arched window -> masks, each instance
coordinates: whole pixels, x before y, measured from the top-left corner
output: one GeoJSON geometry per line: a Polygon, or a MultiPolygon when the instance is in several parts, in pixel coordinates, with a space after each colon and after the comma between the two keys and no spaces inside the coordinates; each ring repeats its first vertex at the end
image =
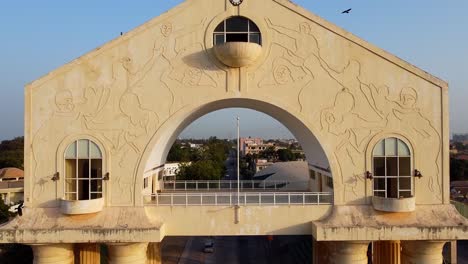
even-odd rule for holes
{"type": "Polygon", "coordinates": [[[235,16],[225,20],[216,27],[213,37],[214,41],[214,45],[222,44],[226,42],[247,42],[256,43],[261,45],[262,40],[260,31],[256,24],[250,20],[244,17],[239,16],[235,16]]]}
{"type": "Polygon", "coordinates": [[[412,169],[412,159],[411,152],[407,144],[398,138],[391,137],[382,140],[374,147],[373,154],[373,165],[374,187],[374,196],[389,198],[405,198],[412,197],[413,184],[412,169]]]}
{"type": "Polygon", "coordinates": [[[95,143],[86,139],[80,139],[69,145],[65,153],[65,196],[67,200],[88,200],[102,198],[102,185],[103,173],[102,168],[103,164],[101,151],[95,143]]]}

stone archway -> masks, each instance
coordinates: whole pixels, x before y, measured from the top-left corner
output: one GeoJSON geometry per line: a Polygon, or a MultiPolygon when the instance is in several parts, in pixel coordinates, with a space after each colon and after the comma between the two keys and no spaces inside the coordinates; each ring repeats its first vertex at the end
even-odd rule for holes
{"type": "MultiPolygon", "coordinates": [[[[226,108],[239,107],[250,109],[265,113],[276,119],[288,128],[301,144],[303,148],[308,161],[313,164],[316,162],[322,167],[329,168],[333,176],[339,173],[338,166],[334,155],[326,152],[325,148],[321,145],[317,133],[311,125],[299,114],[289,110],[280,104],[275,104],[252,98],[226,98],[224,99],[208,101],[195,105],[187,106],[167,120],[155,134],[148,145],[139,163],[138,169],[135,180],[135,202],[137,206],[142,199],[141,193],[143,181],[140,176],[146,171],[165,163],[168,152],[179,134],[189,125],[194,121],[204,115],[214,111],[226,108]]],[[[339,195],[339,188],[334,188],[334,196],[339,195]]],[[[339,181],[333,186],[340,186],[339,181]]],[[[333,181],[336,182],[336,177],[333,181]]]]}

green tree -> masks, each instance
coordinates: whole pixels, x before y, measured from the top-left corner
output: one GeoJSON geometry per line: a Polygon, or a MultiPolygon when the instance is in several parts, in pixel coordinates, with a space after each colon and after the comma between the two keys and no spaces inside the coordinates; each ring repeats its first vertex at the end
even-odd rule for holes
{"type": "Polygon", "coordinates": [[[22,169],[24,168],[24,137],[18,137],[11,140],[5,140],[0,143],[0,168],[10,167],[14,167],[22,169]]]}
{"type": "Polygon", "coordinates": [[[270,161],[276,161],[278,159],[277,154],[277,152],[274,146],[269,146],[268,148],[261,152],[260,152],[259,156],[262,158],[264,158],[270,161]]]}
{"type": "Polygon", "coordinates": [[[283,162],[292,161],[296,160],[295,157],[294,153],[290,150],[292,149],[279,149],[277,152],[278,159],[283,162]]]}
{"type": "Polygon", "coordinates": [[[4,201],[0,195],[0,224],[4,223],[9,221],[10,214],[9,209],[10,207],[6,205],[5,205],[4,201]]]}
{"type": "Polygon", "coordinates": [[[225,140],[221,140],[211,136],[208,140],[191,140],[189,141],[204,145],[198,149],[185,147],[180,142],[176,142],[171,149],[168,155],[167,161],[186,162],[188,163],[181,166],[177,175],[177,180],[216,180],[221,179],[224,175],[226,170],[225,165],[226,160],[232,147],[232,142],[225,140]]]}
{"type": "Polygon", "coordinates": [[[450,158],[450,180],[453,181],[459,181],[468,180],[468,161],[454,158],[450,158]]]}
{"type": "Polygon", "coordinates": [[[209,160],[200,160],[202,161],[197,161],[190,164],[186,164],[181,166],[177,174],[177,179],[180,180],[218,180],[222,177],[223,173],[223,168],[218,164],[213,161],[209,160]]]}

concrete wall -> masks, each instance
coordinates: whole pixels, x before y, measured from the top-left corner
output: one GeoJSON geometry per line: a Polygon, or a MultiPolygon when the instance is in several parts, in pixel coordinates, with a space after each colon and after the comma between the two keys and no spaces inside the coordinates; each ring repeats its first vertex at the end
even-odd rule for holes
{"type": "Polygon", "coordinates": [[[330,213],[332,206],[328,205],[314,205],[304,206],[271,206],[241,207],[239,210],[239,223],[235,224],[236,216],[236,212],[235,207],[210,206],[174,207],[146,207],[146,211],[150,220],[164,222],[164,234],[162,234],[161,239],[165,236],[210,236],[261,235],[271,234],[276,235],[310,235],[312,232],[312,221],[318,220],[324,217],[330,213]],[[189,224],[186,219],[191,219],[189,224]]]}
{"type": "Polygon", "coordinates": [[[448,203],[448,92],[446,83],[383,51],[287,1],[273,0],[246,1],[239,7],[233,7],[228,1],[210,0],[187,0],[179,6],[111,42],[31,83],[26,87],[25,108],[25,198],[28,207],[56,207],[64,194],[64,177],[54,183],[51,179],[55,172],[64,175],[63,155],[66,147],[77,138],[88,138],[97,143],[103,153],[103,172],[110,172],[111,178],[103,187],[106,206],[137,206],[143,203],[143,174],[150,169],[164,164],[167,153],[178,134],[195,119],[209,112],[227,107],[245,107],[261,111],[274,117],[287,126],[303,146],[308,161],[325,168],[329,167],[334,180],[335,204],[369,204],[372,193],[372,182],[365,179],[365,171],[372,169],[370,154],[374,145],[381,139],[388,136],[397,136],[409,142],[414,154],[413,167],[421,171],[424,177],[416,180],[414,190],[417,204],[437,204],[448,203]],[[233,15],[245,16],[254,21],[261,30],[263,40],[261,56],[253,65],[243,68],[230,68],[220,63],[213,54],[213,30],[220,22],[233,15]]]}

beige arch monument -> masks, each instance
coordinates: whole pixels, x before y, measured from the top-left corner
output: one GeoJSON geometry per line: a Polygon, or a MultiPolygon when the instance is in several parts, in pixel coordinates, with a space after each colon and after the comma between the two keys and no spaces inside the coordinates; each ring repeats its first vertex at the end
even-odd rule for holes
{"type": "MultiPolygon", "coordinates": [[[[182,4],[91,52],[27,85],[25,96],[25,213],[0,228],[0,243],[20,243],[32,245],[36,263],[73,263],[73,251],[79,263],[99,263],[99,244],[108,244],[110,263],[160,263],[160,243],[165,236],[236,235],[283,235],[312,234],[314,238],[315,263],[367,263],[367,247],[372,241],[376,254],[373,259],[392,259],[391,263],[441,263],[444,242],[468,238],[468,222],[449,203],[449,115],[447,83],[368,43],[286,0],[246,0],[235,6],[228,0],[186,0],[182,4]],[[333,204],[241,205],[162,206],[153,204],[161,184],[158,176],[170,147],[179,133],[194,120],[209,112],[228,107],[243,107],[265,112],[286,125],[302,144],[311,167],[320,168],[333,176],[333,204]],[[411,189],[399,197],[379,197],[374,190],[374,148],[387,137],[407,146],[410,156],[411,189]],[[80,199],[67,159],[79,159],[79,149],[95,148],[100,149],[101,167],[90,173],[88,199],[80,199]],[[218,26],[231,16],[251,20],[258,28],[262,40],[254,43],[255,36],[247,32],[249,41],[229,41],[227,34],[221,37],[226,43],[217,42],[214,33],[218,26]],[[78,146],[74,157],[65,152],[73,144],[78,146]]],[[[97,152],[88,150],[86,158],[92,163],[97,152]]]]}

